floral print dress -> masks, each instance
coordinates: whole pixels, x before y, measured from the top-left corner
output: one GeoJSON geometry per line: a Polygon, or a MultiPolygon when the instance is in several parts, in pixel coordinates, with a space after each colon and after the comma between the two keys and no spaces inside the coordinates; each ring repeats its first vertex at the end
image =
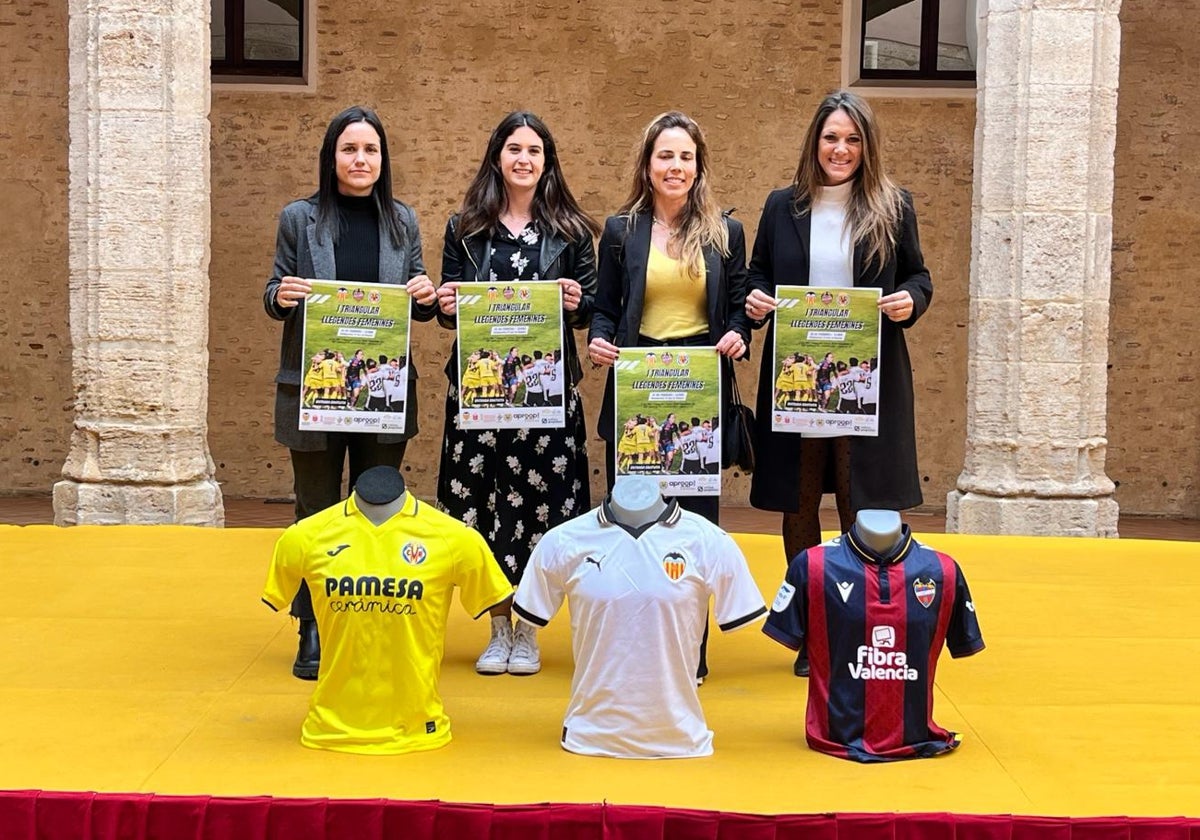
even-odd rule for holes
{"type": "MultiPolygon", "coordinates": [[[[483,534],[505,574],[513,584],[518,583],[534,547],[547,530],[591,508],[584,416],[580,398],[569,377],[564,385],[565,427],[545,429],[460,430],[458,392],[455,382],[449,384],[446,405],[444,435],[437,494],[439,507],[483,534]]],[[[516,236],[503,227],[493,235],[489,281],[497,283],[538,282],[541,235],[532,221],[516,236]]],[[[567,328],[564,340],[575,340],[567,328]]]]}

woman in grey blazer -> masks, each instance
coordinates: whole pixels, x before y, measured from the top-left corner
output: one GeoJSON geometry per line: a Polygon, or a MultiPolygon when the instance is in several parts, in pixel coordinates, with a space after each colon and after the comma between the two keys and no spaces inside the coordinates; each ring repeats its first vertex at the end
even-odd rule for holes
{"type": "MultiPolygon", "coordinates": [[[[409,367],[406,428],[403,434],[337,433],[298,430],[304,301],[311,289],[311,279],[404,284],[413,299],[413,318],[428,321],[436,314],[436,291],[425,273],[417,220],[411,208],[392,197],[390,164],[385,131],[375,112],[357,105],[341,112],[329,123],[319,155],[319,188],[315,195],[288,203],[280,215],[273,272],[265,287],[263,302],[268,316],[284,323],[281,339],[280,363],[276,377],[275,439],[290,449],[297,521],[341,501],[345,461],[349,458],[349,487],[368,468],[379,465],[400,466],[408,438],[416,433],[415,369],[409,367]]],[[[319,640],[309,591],[303,584],[290,610],[300,621],[300,645],[292,673],[302,679],[316,679],[320,657],[319,640]]]]}

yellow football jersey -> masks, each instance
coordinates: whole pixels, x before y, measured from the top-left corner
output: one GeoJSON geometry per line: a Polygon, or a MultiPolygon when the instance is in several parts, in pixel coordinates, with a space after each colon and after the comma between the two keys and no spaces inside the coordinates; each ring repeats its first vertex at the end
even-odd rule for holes
{"type": "Polygon", "coordinates": [[[453,589],[459,587],[461,605],[476,618],[511,595],[513,590],[479,533],[409,494],[400,512],[378,527],[357,509],[353,497],[290,526],[276,544],[262,599],[276,611],[288,607],[303,578],[309,585],[323,649],[318,677],[300,739],[304,746],[364,754],[395,754],[441,747],[451,740],[451,729],[437,688],[444,648],[444,638],[453,589]]]}

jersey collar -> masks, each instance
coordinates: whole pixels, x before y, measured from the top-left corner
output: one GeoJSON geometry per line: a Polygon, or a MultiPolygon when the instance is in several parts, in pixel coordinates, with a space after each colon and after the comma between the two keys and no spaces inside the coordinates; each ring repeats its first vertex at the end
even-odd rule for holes
{"type": "Polygon", "coordinates": [[[631,527],[620,522],[614,517],[607,496],[597,510],[597,520],[602,527],[616,526],[620,527],[636,539],[657,523],[671,527],[678,523],[682,517],[682,510],[675,498],[668,501],[665,508],[656,519],[638,528],[631,527]]]}
{"type": "Polygon", "coordinates": [[[879,554],[872,549],[858,536],[856,526],[852,525],[850,530],[844,535],[844,540],[859,557],[865,562],[877,565],[889,565],[902,562],[910,552],[914,543],[909,525],[902,525],[901,536],[898,545],[887,554],[879,554]]]}
{"type": "Polygon", "coordinates": [[[419,503],[414,494],[409,490],[399,511],[388,520],[379,526],[375,526],[361,511],[355,501],[353,493],[343,502],[343,512],[345,517],[351,517],[357,514],[374,527],[384,527],[401,516],[413,516],[417,511],[419,503]]]}

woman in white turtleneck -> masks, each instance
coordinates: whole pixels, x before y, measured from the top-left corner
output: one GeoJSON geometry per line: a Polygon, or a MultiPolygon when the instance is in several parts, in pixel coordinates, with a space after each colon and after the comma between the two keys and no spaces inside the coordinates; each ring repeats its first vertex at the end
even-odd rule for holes
{"type": "MultiPolygon", "coordinates": [[[[762,212],[750,264],[746,311],[756,328],[768,324],[761,365],[756,434],[758,465],[752,477],[751,504],[757,508],[780,511],[786,558],[820,542],[819,506],[823,492],[835,492],[842,532],[848,530],[859,509],[903,510],[922,503],[917,467],[911,369],[903,332],[926,311],[932,296],[932,284],[921,253],[911,196],[889,180],[883,168],[878,126],[869,105],[856,95],[841,90],[824,98],[807,129],[793,185],[771,193],[762,212]],[[880,409],[878,437],[827,437],[771,432],[773,318],[775,285],[810,285],[881,287],[880,409]]],[[[816,386],[822,404],[833,386],[830,372],[818,370],[816,386]]],[[[797,674],[807,663],[797,660],[797,674]]]]}

